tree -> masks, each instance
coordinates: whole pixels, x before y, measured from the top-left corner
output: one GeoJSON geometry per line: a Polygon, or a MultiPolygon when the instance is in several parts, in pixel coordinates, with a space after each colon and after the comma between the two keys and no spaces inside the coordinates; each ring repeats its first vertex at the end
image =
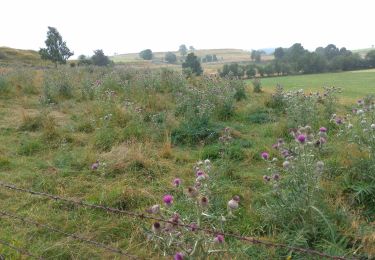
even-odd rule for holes
{"type": "Polygon", "coordinates": [[[274,56],[276,60],[277,59],[279,60],[283,58],[285,54],[285,52],[283,48],[281,47],[277,48],[276,48],[274,52],[274,56]]]}
{"type": "Polygon", "coordinates": [[[183,63],[182,64],[182,68],[185,69],[190,69],[194,74],[198,75],[198,76],[202,74],[203,70],[202,71],[201,65],[199,61],[197,56],[193,53],[189,53],[186,58],[185,62],[183,63]]]}
{"type": "Polygon", "coordinates": [[[103,50],[99,49],[94,51],[94,54],[91,58],[93,64],[99,66],[106,66],[110,64],[110,61],[108,57],[104,54],[103,50]]]}
{"type": "Polygon", "coordinates": [[[192,52],[196,51],[194,50],[196,49],[192,46],[189,46],[189,50],[192,52]]]}
{"type": "Polygon", "coordinates": [[[184,57],[187,53],[187,48],[185,44],[182,44],[181,46],[180,44],[179,51],[182,57],[183,56],[184,57]]]}
{"type": "Polygon", "coordinates": [[[371,67],[375,67],[375,50],[373,50],[369,51],[366,55],[366,57],[365,57],[367,61],[370,66],[371,67]]]}
{"type": "Polygon", "coordinates": [[[251,60],[258,62],[262,61],[261,60],[261,52],[256,50],[252,50],[251,53],[251,60]]]}
{"type": "Polygon", "coordinates": [[[92,60],[90,58],[85,56],[86,55],[82,55],[78,56],[78,63],[77,61],[78,66],[86,65],[90,65],[92,64],[92,60]]]}
{"type": "Polygon", "coordinates": [[[254,65],[250,64],[246,66],[245,69],[246,74],[247,78],[251,78],[255,76],[256,74],[256,69],[254,65]]]}
{"type": "Polygon", "coordinates": [[[47,38],[45,42],[46,46],[46,48],[41,48],[39,51],[39,55],[40,53],[42,59],[51,60],[55,65],[57,68],[57,64],[65,64],[67,59],[73,55],[74,55],[74,53],[70,51],[68,47],[66,46],[66,42],[62,40],[62,36],[59,33],[56,28],[52,27],[48,27],[47,38]]]}
{"type": "Polygon", "coordinates": [[[146,49],[142,51],[139,54],[140,57],[145,60],[152,60],[153,56],[153,54],[151,50],[152,49],[146,49]]]}
{"type": "Polygon", "coordinates": [[[331,44],[327,45],[324,49],[325,55],[328,60],[330,60],[339,55],[340,54],[340,50],[333,44],[331,44]]]}
{"type": "Polygon", "coordinates": [[[165,55],[165,60],[169,63],[174,63],[178,60],[177,59],[176,55],[172,52],[167,52],[165,55]]]}

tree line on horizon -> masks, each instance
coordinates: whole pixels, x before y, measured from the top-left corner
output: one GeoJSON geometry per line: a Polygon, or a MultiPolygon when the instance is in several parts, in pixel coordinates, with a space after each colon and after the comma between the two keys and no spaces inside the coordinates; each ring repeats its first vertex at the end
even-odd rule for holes
{"type": "MultiPolygon", "coordinates": [[[[219,72],[220,76],[252,77],[258,74],[261,76],[267,76],[297,74],[305,74],[342,71],[355,70],[371,68],[375,68],[375,49],[368,52],[365,57],[361,57],[358,53],[354,53],[344,47],[340,49],[333,44],[329,44],[325,47],[319,47],[314,51],[310,52],[299,43],[295,43],[290,48],[284,48],[280,47],[275,49],[273,60],[262,65],[255,65],[261,62],[261,52],[252,50],[250,57],[255,63],[251,64],[241,65],[237,63],[225,64],[219,72]]],[[[51,60],[55,65],[60,64],[65,64],[68,58],[75,54],[69,50],[69,49],[56,28],[52,27],[48,27],[47,38],[45,42],[47,48],[41,48],[39,52],[43,59],[51,60]]],[[[203,59],[198,57],[194,54],[194,46],[189,46],[189,53],[185,44],[181,44],[178,50],[182,57],[182,67],[185,71],[188,69],[193,73],[197,75],[201,75],[203,71],[200,64],[202,62],[208,62],[217,61],[216,55],[206,55],[203,59]]],[[[78,65],[89,65],[106,66],[114,63],[104,54],[103,50],[98,49],[94,51],[94,55],[90,57],[83,55],[78,56],[78,65]]],[[[140,57],[146,60],[150,60],[154,57],[150,48],[139,52],[140,57]]],[[[172,52],[168,52],[164,55],[167,63],[176,63],[178,57],[172,52]]]]}
{"type": "Polygon", "coordinates": [[[261,62],[261,52],[252,50],[250,59],[256,62],[254,63],[242,65],[237,63],[226,64],[218,71],[221,76],[233,75],[231,76],[251,78],[257,74],[261,76],[274,76],[296,74],[307,74],[344,71],[366,69],[375,68],[375,50],[369,51],[363,58],[358,54],[346,49],[345,47],[339,48],[333,44],[329,44],[325,47],[319,47],[311,52],[303,47],[300,43],[296,43],[288,48],[284,48],[280,47],[275,49],[274,54],[274,60],[267,62],[261,62]]]}

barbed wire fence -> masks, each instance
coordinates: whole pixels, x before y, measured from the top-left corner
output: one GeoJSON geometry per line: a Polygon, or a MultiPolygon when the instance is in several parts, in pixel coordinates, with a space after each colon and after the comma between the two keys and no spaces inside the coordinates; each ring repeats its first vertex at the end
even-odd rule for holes
{"type": "MultiPolygon", "coordinates": [[[[22,255],[24,255],[35,259],[44,260],[44,258],[31,254],[30,252],[23,248],[17,247],[13,245],[7,241],[0,239],[0,244],[1,244],[14,250],[18,252],[22,255]]],[[[0,254],[0,259],[6,259],[4,258],[3,258],[0,254]]]]}
{"type": "Polygon", "coordinates": [[[42,227],[56,233],[59,233],[67,237],[70,237],[77,240],[87,243],[96,247],[101,248],[114,253],[129,257],[131,259],[137,259],[137,257],[126,252],[118,248],[114,248],[93,240],[88,239],[78,235],[69,233],[46,224],[43,224],[31,219],[20,216],[15,214],[0,210],[0,217],[7,217],[13,219],[18,220],[25,223],[31,224],[38,227],[42,227]]]}
{"type": "MultiPolygon", "coordinates": [[[[135,218],[151,220],[170,224],[191,229],[190,225],[176,222],[153,216],[144,214],[105,206],[101,205],[93,204],[76,199],[66,198],[60,196],[18,187],[13,184],[0,182],[0,187],[6,188],[6,189],[43,197],[56,201],[60,201],[80,206],[104,211],[108,213],[123,215],[126,215],[135,218]]],[[[322,258],[340,260],[353,259],[355,258],[348,258],[340,256],[334,256],[315,250],[305,248],[297,247],[279,243],[275,243],[250,237],[248,237],[233,233],[219,232],[218,231],[201,227],[197,227],[194,229],[204,232],[208,234],[221,235],[225,237],[230,237],[256,245],[262,245],[266,247],[281,248],[322,258]]],[[[103,244],[94,241],[89,242],[87,241],[83,241],[98,246],[99,243],[103,249],[103,244]]],[[[112,252],[121,252],[125,253],[121,249],[111,248],[112,252]]],[[[71,237],[76,236],[78,240],[81,237],[71,234],[71,237]]],[[[128,257],[132,256],[136,258],[137,257],[129,254],[128,257]]],[[[5,212],[0,211],[0,215],[5,212]]],[[[68,236],[68,233],[64,234],[68,236]]]]}

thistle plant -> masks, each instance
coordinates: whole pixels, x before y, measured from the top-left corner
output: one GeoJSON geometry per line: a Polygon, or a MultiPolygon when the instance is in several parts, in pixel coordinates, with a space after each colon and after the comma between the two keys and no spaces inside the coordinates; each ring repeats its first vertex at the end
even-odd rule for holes
{"type": "Polygon", "coordinates": [[[156,216],[171,221],[167,223],[154,222],[146,232],[149,240],[153,243],[155,248],[161,251],[164,256],[170,255],[174,255],[174,259],[183,259],[186,257],[198,257],[203,258],[226,251],[225,244],[225,237],[222,235],[226,221],[235,216],[236,210],[239,206],[239,196],[234,196],[227,204],[227,214],[224,208],[219,215],[213,213],[210,201],[213,195],[212,188],[215,183],[215,178],[210,160],[206,160],[197,162],[193,169],[194,171],[194,184],[190,186],[185,184],[180,178],[175,178],[171,184],[174,188],[173,193],[165,194],[162,199],[162,203],[151,206],[147,212],[156,216]],[[209,224],[211,229],[217,230],[217,234],[210,234],[198,229],[204,227],[209,224]],[[184,212],[181,208],[182,204],[188,210],[184,212]],[[187,225],[181,227],[179,224],[187,225]]]}
{"type": "Polygon", "coordinates": [[[327,141],[327,129],[322,127],[315,133],[310,126],[304,126],[290,132],[293,139],[290,143],[285,143],[281,138],[272,147],[280,154],[276,157],[271,157],[268,152],[262,152],[260,156],[268,165],[268,174],[263,176],[265,183],[272,186],[271,191],[266,199],[267,203],[261,211],[266,221],[280,226],[288,225],[292,220],[299,221],[313,221],[314,217],[314,211],[319,205],[319,194],[321,189],[319,183],[324,171],[324,162],[319,159],[320,152],[324,147],[327,141]]]}

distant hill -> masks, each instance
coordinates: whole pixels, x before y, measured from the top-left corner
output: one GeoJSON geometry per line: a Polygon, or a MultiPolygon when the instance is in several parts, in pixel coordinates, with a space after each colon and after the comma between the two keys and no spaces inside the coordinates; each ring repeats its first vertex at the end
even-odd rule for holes
{"type": "Polygon", "coordinates": [[[375,50],[375,48],[364,48],[366,49],[362,49],[352,50],[353,53],[357,53],[363,57],[365,57],[368,52],[374,50],[375,50]]]}
{"type": "MultiPolygon", "coordinates": [[[[239,62],[246,62],[250,61],[250,52],[245,50],[239,49],[198,49],[193,52],[199,57],[203,57],[206,55],[211,55],[215,54],[218,59],[218,63],[239,62]]],[[[110,59],[117,63],[121,62],[126,63],[138,61],[140,62],[144,62],[144,60],[140,58],[138,53],[129,53],[127,54],[121,54],[109,57],[110,59]]],[[[165,56],[166,52],[154,52],[154,58],[152,62],[163,61],[165,56]]],[[[178,51],[172,52],[177,55],[178,60],[182,57],[178,51]]],[[[263,58],[266,60],[270,58],[267,55],[263,58]]]]}
{"type": "Polygon", "coordinates": [[[0,65],[20,65],[39,66],[43,66],[51,64],[50,62],[41,59],[41,58],[38,52],[33,50],[27,50],[15,49],[7,47],[0,47],[0,65]]]}

